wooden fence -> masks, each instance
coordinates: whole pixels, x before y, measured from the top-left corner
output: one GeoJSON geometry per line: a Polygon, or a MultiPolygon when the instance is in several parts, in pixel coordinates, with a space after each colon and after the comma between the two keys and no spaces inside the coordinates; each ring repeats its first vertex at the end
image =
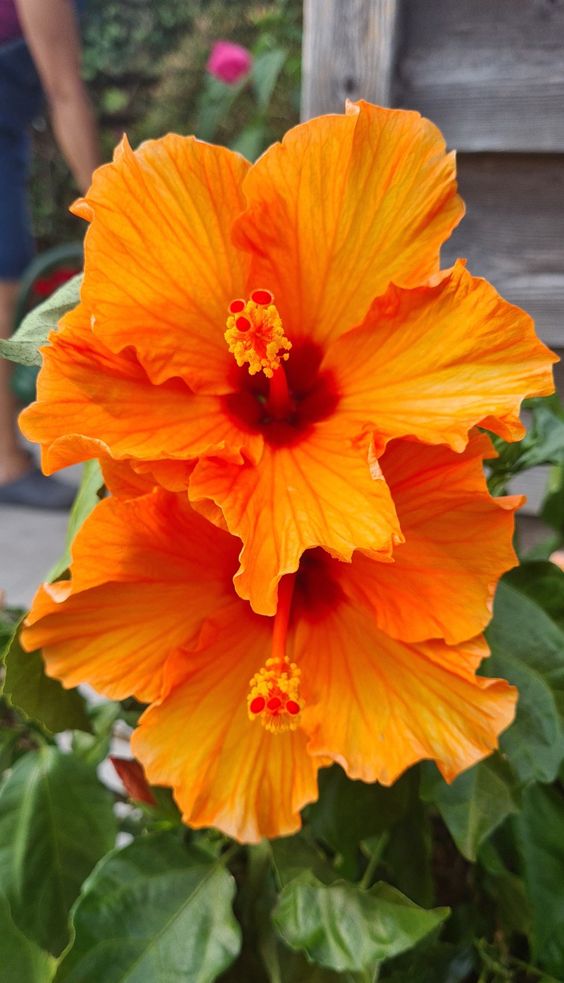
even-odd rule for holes
{"type": "MultiPolygon", "coordinates": [[[[458,256],[467,256],[472,273],[488,277],[506,298],[526,308],[535,318],[539,335],[562,356],[564,352],[564,0],[304,0],[304,20],[302,116],[342,110],[345,99],[363,97],[382,104],[419,110],[440,126],[450,147],[457,148],[460,191],[467,204],[467,216],[442,251],[445,265],[458,256]]],[[[528,490],[535,505],[543,482],[543,474],[534,476],[528,490]]],[[[564,372],[561,364],[555,368],[560,391],[564,396],[564,372]]]]}

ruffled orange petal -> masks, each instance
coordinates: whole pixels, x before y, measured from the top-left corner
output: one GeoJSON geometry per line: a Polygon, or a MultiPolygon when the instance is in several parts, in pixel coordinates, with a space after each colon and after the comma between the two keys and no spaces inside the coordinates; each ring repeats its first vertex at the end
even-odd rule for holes
{"type": "Polygon", "coordinates": [[[466,446],[469,428],[488,418],[488,427],[508,441],[520,439],[525,432],[518,416],[523,397],[549,395],[554,389],[550,365],[558,359],[535,337],[533,321],[524,311],[504,301],[490,284],[469,274],[460,261],[434,286],[405,291],[391,286],[386,295],[375,302],[362,325],[338,339],[326,355],[322,368],[334,372],[341,397],[339,410],[359,432],[374,432],[382,439],[410,436],[431,444],[446,443],[458,452],[466,446]]]}
{"type": "Polygon", "coordinates": [[[248,681],[269,655],[272,623],[253,614],[239,601],[216,622],[198,651],[185,654],[183,666],[179,655],[170,671],[178,675],[167,696],[156,706],[146,711],[132,739],[133,752],[140,759],[150,783],[171,785],[186,822],[196,827],[216,826],[228,835],[245,842],[257,842],[263,837],[289,835],[301,826],[299,809],[317,798],[316,776],[319,765],[306,751],[306,737],[300,729],[272,735],[256,721],[249,721],[247,710],[248,681]]]}
{"type": "Polygon", "coordinates": [[[498,737],[513,719],[518,692],[504,681],[474,676],[469,667],[476,657],[475,641],[451,649],[440,641],[409,643],[397,641],[377,630],[369,613],[343,602],[328,610],[322,619],[301,619],[296,631],[294,657],[302,669],[302,689],[306,705],[302,723],[311,735],[309,750],[315,754],[329,755],[343,766],[350,777],[390,785],[407,767],[422,759],[433,759],[448,782],[497,747],[498,737]]]}
{"type": "Polygon", "coordinates": [[[330,421],[318,425],[308,438],[293,446],[266,446],[259,466],[235,466],[210,458],[197,464],[190,481],[189,496],[198,508],[201,501],[215,503],[221,510],[228,530],[243,541],[239,570],[234,581],[237,592],[259,613],[270,615],[276,611],[277,584],[282,576],[297,570],[301,554],[307,549],[320,546],[342,560],[349,561],[354,550],[363,548],[389,557],[394,542],[401,542],[401,534],[389,490],[369,447],[353,448],[344,433],[330,421]]]}
{"type": "Polygon", "coordinates": [[[281,143],[271,147],[250,170],[243,185],[249,208],[236,223],[235,241],[252,251],[251,284],[272,289],[289,339],[312,338],[321,343],[356,325],[364,316],[370,304],[392,281],[409,287],[420,283],[438,270],[439,250],[463,215],[463,205],[456,192],[454,155],[445,153],[445,143],[438,129],[417,113],[385,109],[363,102],[348,106],[346,115],[316,118],[289,131],[281,143]]]}
{"type": "Polygon", "coordinates": [[[173,492],[180,492],[187,488],[190,476],[194,466],[193,462],[181,461],[116,461],[106,455],[99,459],[106,487],[111,494],[126,499],[146,494],[154,489],[156,485],[173,492]]]}
{"type": "Polygon", "coordinates": [[[74,212],[91,222],[85,245],[85,278],[81,296],[95,314],[94,330],[112,351],[118,352],[131,345],[153,382],[159,383],[178,375],[198,391],[215,393],[230,391],[225,379],[232,363],[223,338],[228,302],[244,293],[249,258],[231,245],[231,225],[245,205],[240,186],[250,165],[239,154],[190,138],[170,134],[161,139],[145,142],[134,154],[125,137],[115,152],[113,162],[96,170],[89,193],[74,205],[74,212]]]}
{"type": "Polygon", "coordinates": [[[171,492],[181,492],[187,489],[194,465],[194,461],[158,461],[136,462],[135,469],[140,479],[149,479],[152,485],[156,484],[171,492]]]}
{"type": "MultiPolygon", "coordinates": [[[[242,451],[248,457],[261,456],[262,436],[242,431],[225,412],[222,397],[194,394],[181,379],[171,379],[159,386],[152,384],[131,350],[114,356],[91,332],[89,312],[81,305],[63,318],[62,331],[51,333],[50,344],[43,349],[43,365],[38,380],[37,401],[20,414],[20,425],[27,438],[42,444],[42,468],[48,473],[90,457],[110,456],[118,460],[159,462],[175,474],[174,491],[179,487],[178,476],[188,478],[187,461],[210,451],[233,460],[243,460],[242,451]]],[[[153,470],[158,481],[160,472],[157,462],[153,470]]]]}
{"type": "Polygon", "coordinates": [[[72,545],[71,581],[74,593],[108,582],[132,582],[176,583],[191,584],[190,595],[199,589],[206,590],[211,596],[203,608],[212,611],[232,595],[230,579],[237,564],[238,542],[201,518],[190,506],[183,495],[173,495],[156,488],[150,495],[125,501],[109,498],[98,504],[76,535],[72,545]]]}
{"type": "Polygon", "coordinates": [[[47,674],[58,679],[68,688],[87,683],[100,693],[112,699],[122,699],[132,695],[144,702],[150,702],[160,695],[164,665],[173,648],[183,643],[193,633],[198,611],[186,608],[186,585],[124,584],[111,583],[72,595],[61,594],[48,586],[41,587],[34,599],[28,625],[22,634],[23,646],[30,651],[41,647],[47,674]]]}
{"type": "Polygon", "coordinates": [[[431,447],[407,441],[392,441],[380,461],[396,507],[405,541],[394,550],[393,563],[382,564],[356,552],[350,566],[341,568],[339,581],[344,590],[355,602],[368,605],[381,631],[406,641],[417,641],[442,636],[451,644],[479,634],[491,618],[494,591],[499,577],[518,562],[512,544],[514,523],[513,512],[523,501],[519,496],[495,499],[488,494],[482,460],[495,454],[486,435],[474,433],[466,450],[459,455],[444,447],[431,447]]]}
{"type": "Polygon", "coordinates": [[[236,566],[236,543],[227,535],[209,524],[190,509],[183,497],[158,492],[128,501],[108,499],[97,505],[75,538],[72,549],[71,580],[41,587],[35,598],[22,636],[26,649],[42,648],[47,671],[69,687],[86,682],[109,697],[120,699],[132,694],[147,702],[160,695],[163,669],[169,654],[182,644],[193,644],[206,617],[218,610],[232,597],[230,579],[236,566]]]}
{"type": "Polygon", "coordinates": [[[111,494],[126,499],[140,496],[149,493],[154,488],[154,481],[149,474],[139,475],[133,468],[130,461],[116,461],[110,457],[106,456],[99,459],[105,486],[111,494]]]}

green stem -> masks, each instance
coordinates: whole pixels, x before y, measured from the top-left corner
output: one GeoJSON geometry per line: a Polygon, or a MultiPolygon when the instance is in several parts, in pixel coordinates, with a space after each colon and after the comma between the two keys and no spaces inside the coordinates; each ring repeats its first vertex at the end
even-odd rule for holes
{"type": "Polygon", "coordinates": [[[232,843],[224,853],[218,858],[218,862],[225,866],[229,864],[235,855],[239,852],[245,848],[241,844],[237,843],[232,843]]]}
{"type": "Polygon", "coordinates": [[[539,968],[535,967],[516,957],[510,955],[507,960],[517,968],[525,970],[529,975],[533,975],[542,979],[543,983],[559,983],[558,980],[539,968]]]}
{"type": "Polygon", "coordinates": [[[369,888],[380,859],[379,853],[372,854],[362,877],[359,883],[360,890],[368,890],[369,888]]]}

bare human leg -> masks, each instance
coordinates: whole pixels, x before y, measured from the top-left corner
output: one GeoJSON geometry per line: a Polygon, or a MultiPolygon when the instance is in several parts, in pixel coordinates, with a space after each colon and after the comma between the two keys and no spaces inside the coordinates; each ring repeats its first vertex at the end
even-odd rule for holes
{"type": "MultiPolygon", "coordinates": [[[[31,468],[29,458],[19,443],[16,419],[17,411],[16,401],[10,389],[11,366],[9,362],[0,358],[0,485],[15,481],[31,468]]],[[[15,281],[0,281],[0,338],[8,338],[12,330],[14,313],[19,284],[15,281]]]]}

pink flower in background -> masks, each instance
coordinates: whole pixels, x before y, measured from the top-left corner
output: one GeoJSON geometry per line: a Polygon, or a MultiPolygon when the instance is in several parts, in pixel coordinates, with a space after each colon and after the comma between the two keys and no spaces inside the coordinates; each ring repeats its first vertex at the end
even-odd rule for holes
{"type": "Polygon", "coordinates": [[[227,41],[217,41],[213,47],[207,65],[207,70],[212,76],[229,85],[235,84],[250,71],[252,63],[252,56],[248,49],[240,45],[227,41]]]}

